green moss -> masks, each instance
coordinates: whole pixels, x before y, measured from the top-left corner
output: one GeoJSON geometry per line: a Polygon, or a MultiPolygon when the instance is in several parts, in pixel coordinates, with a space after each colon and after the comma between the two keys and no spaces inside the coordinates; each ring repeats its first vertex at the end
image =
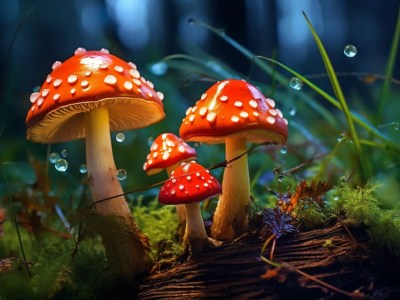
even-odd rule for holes
{"type": "Polygon", "coordinates": [[[365,226],[366,230],[369,235],[371,242],[377,246],[386,248],[396,255],[400,255],[400,211],[399,207],[392,209],[385,209],[381,200],[375,196],[375,191],[381,184],[369,182],[365,186],[353,188],[346,184],[344,184],[337,188],[330,200],[331,205],[330,210],[332,215],[339,218],[347,225],[356,227],[365,226]]]}
{"type": "Polygon", "coordinates": [[[161,240],[175,240],[177,232],[178,224],[179,224],[177,215],[174,206],[168,206],[159,204],[157,198],[154,198],[148,201],[147,205],[143,205],[143,198],[138,196],[137,202],[133,207],[133,215],[135,216],[135,220],[139,228],[148,236],[153,249],[156,247],[161,240]]]}

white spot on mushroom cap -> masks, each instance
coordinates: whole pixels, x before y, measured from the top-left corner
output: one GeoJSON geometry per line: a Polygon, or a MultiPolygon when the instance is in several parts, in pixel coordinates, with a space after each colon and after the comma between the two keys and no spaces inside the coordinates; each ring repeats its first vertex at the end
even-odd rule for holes
{"type": "Polygon", "coordinates": [[[185,190],[183,189],[185,188],[183,184],[180,184],[178,188],[181,190],[185,190]]]}
{"type": "Polygon", "coordinates": [[[280,118],[283,118],[283,114],[282,113],[279,109],[275,109],[277,113],[280,118]]]}
{"type": "Polygon", "coordinates": [[[52,79],[53,79],[51,75],[49,75],[51,74],[47,75],[46,79],[46,83],[51,83],[52,79]]]}
{"type": "Polygon", "coordinates": [[[88,77],[93,73],[90,71],[86,71],[84,74],[84,76],[88,77]]]}
{"type": "Polygon", "coordinates": [[[43,89],[41,93],[41,96],[45,98],[47,97],[50,92],[50,90],[48,89],[43,89]]]}
{"type": "Polygon", "coordinates": [[[73,74],[72,74],[68,76],[67,81],[69,84],[74,84],[76,83],[78,79],[77,75],[73,74]]]}
{"type": "Polygon", "coordinates": [[[167,160],[170,156],[170,152],[167,151],[163,153],[162,158],[163,160],[167,160]]]}
{"type": "Polygon", "coordinates": [[[54,101],[58,101],[60,98],[60,94],[54,94],[53,99],[54,101]]]}
{"type": "Polygon", "coordinates": [[[207,107],[201,107],[199,111],[199,115],[202,116],[204,116],[207,112],[208,108],[207,110],[207,107]]]}
{"type": "Polygon", "coordinates": [[[38,98],[40,94],[39,92],[33,92],[30,96],[30,101],[31,103],[35,103],[38,98]]]}
{"type": "Polygon", "coordinates": [[[103,70],[107,70],[109,66],[107,66],[109,65],[105,63],[101,63],[99,66],[99,68],[103,70]]]}
{"type": "Polygon", "coordinates": [[[195,114],[194,116],[193,114],[189,116],[189,121],[192,122],[193,122],[195,118],[195,114]]]}
{"type": "Polygon", "coordinates": [[[52,70],[56,70],[58,68],[62,65],[62,62],[60,61],[55,61],[52,65],[52,70]]]}
{"type": "Polygon", "coordinates": [[[277,115],[277,111],[274,109],[269,109],[268,111],[272,116],[276,116],[277,115]]]}
{"type": "Polygon", "coordinates": [[[269,103],[267,104],[273,108],[275,107],[275,101],[269,98],[266,98],[266,102],[269,103]]]}
{"type": "Polygon", "coordinates": [[[37,105],[40,107],[43,103],[44,102],[44,98],[43,97],[39,97],[37,101],[37,105]]]}
{"type": "Polygon", "coordinates": [[[115,85],[117,82],[117,78],[113,75],[107,75],[104,79],[104,83],[105,83],[109,85],[115,85]]]}
{"type": "Polygon", "coordinates": [[[208,96],[206,95],[208,94],[204,93],[202,94],[200,99],[203,100],[208,96]]]}
{"type": "Polygon", "coordinates": [[[239,122],[239,117],[235,116],[232,116],[231,119],[231,121],[235,123],[239,122]]]}
{"type": "Polygon", "coordinates": [[[216,118],[217,115],[216,112],[212,111],[208,113],[206,118],[208,118],[206,119],[210,122],[214,122],[216,118]]]}
{"type": "Polygon", "coordinates": [[[252,99],[252,100],[249,101],[249,105],[253,108],[257,108],[258,106],[257,101],[256,101],[252,99]]]}
{"type": "Polygon", "coordinates": [[[288,120],[284,118],[283,117],[283,121],[284,121],[287,126],[288,124],[288,120]]]}
{"type": "Polygon", "coordinates": [[[62,80],[60,79],[56,79],[55,81],[54,79],[53,86],[57,88],[58,87],[62,84],[62,80]]]}
{"type": "Polygon", "coordinates": [[[87,80],[83,80],[81,83],[81,87],[83,88],[87,88],[89,86],[89,82],[87,80]]]}
{"type": "Polygon", "coordinates": [[[150,86],[153,90],[154,86],[154,85],[151,81],[147,80],[147,84],[149,85],[149,88],[150,86]]]}
{"type": "Polygon", "coordinates": [[[235,101],[234,106],[235,106],[239,108],[243,106],[243,103],[240,101],[235,101]]]}
{"type": "Polygon", "coordinates": [[[248,118],[249,114],[245,111],[241,111],[240,114],[241,117],[244,118],[248,118]]]}
{"type": "Polygon", "coordinates": [[[122,69],[124,68],[118,65],[116,65],[115,67],[114,65],[114,70],[119,73],[122,73],[124,69],[122,69]]]}
{"type": "Polygon", "coordinates": [[[164,94],[162,92],[158,91],[157,90],[157,94],[161,101],[164,99],[164,94]]]}
{"type": "Polygon", "coordinates": [[[78,47],[74,52],[75,56],[76,55],[86,52],[86,49],[82,47],[78,47]]]}
{"type": "Polygon", "coordinates": [[[130,69],[128,72],[133,78],[138,79],[140,78],[140,74],[138,70],[134,69],[130,69]]]}
{"type": "Polygon", "coordinates": [[[151,151],[156,151],[158,149],[159,145],[158,143],[154,142],[150,148],[151,151]]]}
{"type": "Polygon", "coordinates": [[[267,122],[271,124],[274,124],[276,120],[274,117],[270,116],[267,117],[267,122]]]}
{"type": "Polygon", "coordinates": [[[229,99],[228,98],[226,95],[222,95],[219,99],[220,101],[225,102],[229,99]]]}
{"type": "Polygon", "coordinates": [[[128,90],[132,90],[133,86],[133,84],[129,81],[125,81],[124,84],[124,88],[128,90]]]}
{"type": "Polygon", "coordinates": [[[76,92],[76,89],[74,88],[73,87],[70,91],[70,92],[73,96],[76,92]]]}
{"type": "Polygon", "coordinates": [[[137,66],[132,62],[128,62],[128,63],[133,69],[137,69],[137,66]]]}
{"type": "Polygon", "coordinates": [[[109,54],[110,53],[108,49],[104,48],[101,48],[100,50],[101,52],[109,54]]]}

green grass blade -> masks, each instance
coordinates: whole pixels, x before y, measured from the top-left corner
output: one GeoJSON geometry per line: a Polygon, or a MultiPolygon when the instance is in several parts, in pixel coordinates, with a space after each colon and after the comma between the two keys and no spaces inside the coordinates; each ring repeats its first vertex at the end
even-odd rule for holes
{"type": "Polygon", "coordinates": [[[378,107],[378,118],[381,118],[388,98],[389,97],[390,87],[392,80],[394,70],[398,51],[398,47],[400,42],[400,7],[399,5],[396,27],[392,42],[391,48],[388,60],[385,74],[385,78],[383,83],[381,95],[381,100],[378,107]]]}
{"type": "Polygon", "coordinates": [[[324,63],[329,78],[336,97],[338,99],[347,122],[351,138],[354,144],[358,161],[360,168],[360,174],[364,182],[369,175],[366,168],[364,157],[361,146],[355,126],[346,100],[332,64],[328,55],[319,37],[307,16],[303,10],[303,15],[311,32],[314,39],[316,43],[324,63]]]}

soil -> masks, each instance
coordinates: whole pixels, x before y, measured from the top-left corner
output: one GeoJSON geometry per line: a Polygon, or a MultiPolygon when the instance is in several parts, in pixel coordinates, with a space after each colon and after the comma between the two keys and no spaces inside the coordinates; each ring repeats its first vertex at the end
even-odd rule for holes
{"type": "MultiPolygon", "coordinates": [[[[140,285],[137,298],[142,300],[153,299],[308,299],[400,299],[400,279],[396,277],[400,270],[400,260],[379,251],[367,243],[367,237],[362,230],[351,232],[340,223],[327,228],[288,234],[277,240],[273,260],[281,265],[277,268],[260,259],[260,252],[265,240],[259,232],[248,233],[231,243],[225,243],[198,256],[159,265],[140,285]],[[324,282],[332,286],[323,286],[324,282]]],[[[268,258],[269,252],[263,255],[268,258]]]]}

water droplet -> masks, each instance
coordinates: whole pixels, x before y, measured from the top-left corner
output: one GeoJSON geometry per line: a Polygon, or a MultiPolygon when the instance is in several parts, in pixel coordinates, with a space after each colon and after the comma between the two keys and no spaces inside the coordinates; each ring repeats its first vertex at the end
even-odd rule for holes
{"type": "Polygon", "coordinates": [[[64,172],[68,169],[68,161],[62,158],[61,158],[57,160],[55,164],[55,168],[57,171],[64,172]]]}
{"type": "Polygon", "coordinates": [[[121,142],[125,141],[125,134],[123,133],[117,133],[115,138],[117,142],[121,143],[121,142]]]}
{"type": "Polygon", "coordinates": [[[286,154],[287,152],[287,147],[285,146],[283,146],[280,151],[282,154],[286,154]]]}
{"type": "Polygon", "coordinates": [[[291,116],[295,116],[297,112],[297,109],[294,107],[292,107],[289,112],[290,117],[291,116]]]}
{"type": "Polygon", "coordinates": [[[301,90],[303,86],[303,81],[300,79],[296,77],[292,77],[294,78],[291,78],[290,83],[290,87],[296,90],[301,90]]]}
{"type": "Polygon", "coordinates": [[[117,179],[121,181],[126,179],[127,177],[127,171],[124,169],[118,169],[116,173],[116,175],[117,179]]]}
{"type": "Polygon", "coordinates": [[[49,159],[50,163],[54,164],[54,163],[58,162],[57,161],[60,157],[60,155],[58,153],[54,152],[49,155],[49,159]]]}
{"type": "Polygon", "coordinates": [[[151,65],[150,70],[153,74],[160,76],[165,74],[166,73],[168,69],[168,65],[164,62],[158,62],[151,65]]]}
{"type": "Polygon", "coordinates": [[[64,158],[66,158],[68,155],[68,151],[65,149],[64,148],[61,152],[61,156],[64,158]]]}
{"type": "Polygon", "coordinates": [[[357,52],[357,48],[353,45],[346,45],[344,48],[344,54],[348,57],[352,57],[356,56],[357,52]]]}
{"type": "Polygon", "coordinates": [[[79,168],[79,172],[83,174],[87,173],[87,165],[85,164],[81,164],[79,168]]]}
{"type": "Polygon", "coordinates": [[[153,137],[149,137],[147,140],[148,145],[151,146],[153,144],[154,138],[153,137]]]}

